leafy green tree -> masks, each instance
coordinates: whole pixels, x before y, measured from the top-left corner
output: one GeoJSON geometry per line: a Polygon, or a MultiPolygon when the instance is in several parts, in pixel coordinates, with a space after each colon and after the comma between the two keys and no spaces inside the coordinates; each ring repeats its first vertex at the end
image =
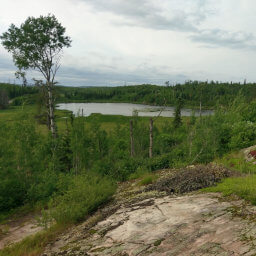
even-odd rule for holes
{"type": "Polygon", "coordinates": [[[71,46],[71,38],[65,35],[65,29],[58,21],[55,16],[50,14],[47,16],[40,16],[39,18],[29,17],[27,19],[20,27],[16,27],[13,23],[9,28],[7,32],[3,33],[0,38],[2,41],[2,45],[12,54],[14,63],[18,67],[19,71],[31,69],[39,71],[42,74],[46,81],[45,85],[48,93],[48,112],[50,123],[50,127],[53,137],[56,137],[56,129],[54,119],[54,108],[53,87],[55,83],[55,77],[60,65],[60,61],[62,54],[62,48],[71,46]]]}

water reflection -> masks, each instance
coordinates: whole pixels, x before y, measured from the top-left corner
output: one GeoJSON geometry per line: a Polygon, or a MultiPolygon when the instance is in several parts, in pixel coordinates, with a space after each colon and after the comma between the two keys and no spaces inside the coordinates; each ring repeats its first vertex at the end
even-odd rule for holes
{"type": "MultiPolygon", "coordinates": [[[[161,111],[161,116],[168,117],[173,117],[175,109],[174,107],[169,107],[153,106],[140,104],[122,103],[62,103],[57,105],[57,109],[66,110],[72,111],[74,115],[78,116],[83,114],[84,116],[88,116],[93,113],[98,113],[106,115],[115,115],[132,116],[136,111],[138,114],[138,116],[158,116],[161,111]]],[[[188,109],[181,109],[181,116],[191,116],[194,110],[188,109]]],[[[211,110],[203,110],[201,115],[210,115],[214,112],[211,110]]],[[[195,116],[199,116],[199,109],[195,111],[195,116]]]]}

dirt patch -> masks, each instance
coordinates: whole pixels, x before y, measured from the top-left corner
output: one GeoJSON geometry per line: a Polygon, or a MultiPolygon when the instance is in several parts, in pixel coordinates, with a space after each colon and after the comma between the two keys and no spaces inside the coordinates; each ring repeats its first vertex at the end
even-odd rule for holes
{"type": "Polygon", "coordinates": [[[154,190],[167,192],[169,194],[180,194],[198,190],[204,188],[216,185],[216,183],[220,182],[223,178],[230,177],[239,174],[224,167],[211,164],[208,165],[200,165],[188,168],[183,169],[175,172],[172,176],[161,179],[154,184],[148,186],[145,190],[146,191],[154,190]]]}
{"type": "Polygon", "coordinates": [[[42,230],[44,228],[40,226],[39,227],[35,215],[28,214],[28,215],[21,217],[17,219],[13,219],[4,224],[0,225],[0,250],[4,248],[6,246],[20,241],[26,237],[34,234],[42,230]]]}

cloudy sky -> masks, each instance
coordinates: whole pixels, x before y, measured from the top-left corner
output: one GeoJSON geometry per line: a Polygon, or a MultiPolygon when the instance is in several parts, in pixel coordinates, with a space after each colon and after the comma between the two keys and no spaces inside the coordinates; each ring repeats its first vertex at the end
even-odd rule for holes
{"type": "MultiPolygon", "coordinates": [[[[57,79],[60,84],[72,86],[112,86],[128,84],[139,84],[143,83],[162,84],[168,80],[173,83],[189,80],[243,81],[245,78],[249,81],[256,81],[256,34],[255,26],[256,22],[256,0],[250,0],[53,0],[0,0],[1,4],[0,15],[0,34],[6,31],[11,23],[19,26],[29,16],[47,15],[49,13],[54,14],[57,18],[66,28],[66,32],[72,39],[72,48],[65,49],[57,79]]],[[[13,65],[11,55],[0,45],[0,82],[13,81],[16,69],[13,65]]],[[[32,73],[29,77],[39,77],[38,73],[32,73]]]]}

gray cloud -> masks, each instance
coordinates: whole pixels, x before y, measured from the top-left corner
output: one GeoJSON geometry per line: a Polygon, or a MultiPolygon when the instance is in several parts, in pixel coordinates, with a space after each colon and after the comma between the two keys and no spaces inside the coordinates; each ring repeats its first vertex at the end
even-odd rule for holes
{"type": "MultiPolygon", "coordinates": [[[[217,80],[222,79],[233,80],[245,77],[249,79],[255,78],[255,73],[253,67],[255,57],[253,52],[256,48],[256,39],[253,25],[255,18],[253,10],[256,5],[253,0],[244,1],[234,0],[85,0],[57,0],[53,2],[49,0],[41,0],[35,1],[29,0],[15,1],[5,1],[1,6],[3,10],[0,21],[0,33],[4,32],[12,22],[19,25],[27,15],[37,16],[41,14],[52,12],[62,21],[73,40],[73,46],[65,53],[57,79],[61,85],[86,85],[90,86],[131,84],[148,83],[162,84],[167,80],[181,82],[190,79],[212,79],[217,80]],[[19,8],[13,8],[17,6],[34,6],[33,10],[27,8],[25,12],[19,12],[19,8]],[[235,51],[213,50],[206,51],[203,47],[232,49],[235,51]],[[144,47],[143,39],[147,40],[144,47]],[[235,73],[239,78],[233,78],[235,73]],[[127,40],[127,33],[130,33],[127,40]]],[[[14,78],[15,69],[10,56],[0,47],[0,81],[7,81],[14,78]]],[[[33,72],[29,76],[39,78],[40,74],[33,72]]]]}
{"type": "MultiPolygon", "coordinates": [[[[122,0],[78,0],[88,4],[94,8],[97,12],[109,12],[119,16],[124,17],[125,20],[114,23],[117,25],[136,26],[144,27],[156,30],[165,30],[185,32],[190,32],[189,38],[195,42],[203,43],[203,46],[208,47],[224,47],[234,49],[245,49],[256,50],[256,41],[254,35],[238,31],[231,32],[219,29],[201,29],[200,24],[207,19],[208,15],[217,14],[216,10],[210,8],[211,0],[169,0],[168,14],[160,2],[149,0],[128,0],[130,1],[122,0]],[[182,6],[187,6],[187,8],[182,8],[182,6]]],[[[162,1],[163,4],[166,1],[162,1]]]]}
{"type": "Polygon", "coordinates": [[[102,12],[109,12],[122,17],[126,20],[123,21],[115,22],[116,25],[139,26],[159,30],[182,31],[182,32],[197,31],[196,25],[200,24],[204,20],[205,20],[209,12],[206,7],[208,0],[195,0],[192,2],[188,0],[179,1],[175,0],[168,1],[169,5],[171,4],[172,8],[168,11],[159,2],[150,0],[139,0],[141,1],[133,0],[126,1],[124,0],[79,0],[88,4],[93,7],[95,11],[102,12]],[[186,4],[190,4],[193,3],[193,8],[185,10],[184,8],[180,7],[182,2],[186,4]]]}
{"type": "Polygon", "coordinates": [[[156,73],[150,74],[147,72],[142,72],[139,70],[133,72],[129,72],[123,73],[119,72],[117,73],[109,71],[106,72],[94,71],[87,69],[72,68],[66,67],[62,67],[59,71],[57,79],[61,85],[62,84],[72,86],[115,86],[127,84],[128,85],[141,84],[146,83],[163,85],[166,80],[168,80],[173,83],[178,82],[182,82],[189,79],[188,77],[182,74],[174,74],[172,75],[162,74],[154,69],[156,73]]]}
{"type": "Polygon", "coordinates": [[[0,82],[9,82],[11,77],[13,80],[14,74],[14,73],[16,69],[14,65],[11,60],[4,57],[0,55],[0,82]]]}
{"type": "MultiPolygon", "coordinates": [[[[93,70],[86,68],[75,68],[62,65],[57,74],[56,80],[57,80],[59,84],[69,86],[118,86],[126,84],[130,85],[147,83],[163,85],[166,80],[168,80],[173,83],[178,82],[182,82],[189,79],[184,74],[177,74],[169,75],[161,73],[161,69],[167,67],[158,67],[160,68],[153,67],[145,64],[141,66],[138,66],[136,70],[132,72],[115,72],[115,68],[111,66],[105,71],[93,70]]],[[[20,83],[20,80],[15,79],[14,75],[16,68],[13,64],[11,59],[0,57],[0,82],[9,82],[20,83]]],[[[28,72],[27,77],[30,83],[32,83],[32,78],[43,79],[39,72],[28,72]]]]}
{"type": "Polygon", "coordinates": [[[213,29],[211,30],[203,30],[190,36],[190,39],[195,42],[203,43],[205,47],[224,47],[234,49],[243,49],[256,50],[256,39],[254,35],[252,34],[245,33],[241,31],[237,32],[231,32],[219,29],[213,29]]]}
{"type": "Polygon", "coordinates": [[[14,69],[15,67],[12,61],[11,60],[1,56],[0,54],[0,70],[7,70],[14,69]]]}

